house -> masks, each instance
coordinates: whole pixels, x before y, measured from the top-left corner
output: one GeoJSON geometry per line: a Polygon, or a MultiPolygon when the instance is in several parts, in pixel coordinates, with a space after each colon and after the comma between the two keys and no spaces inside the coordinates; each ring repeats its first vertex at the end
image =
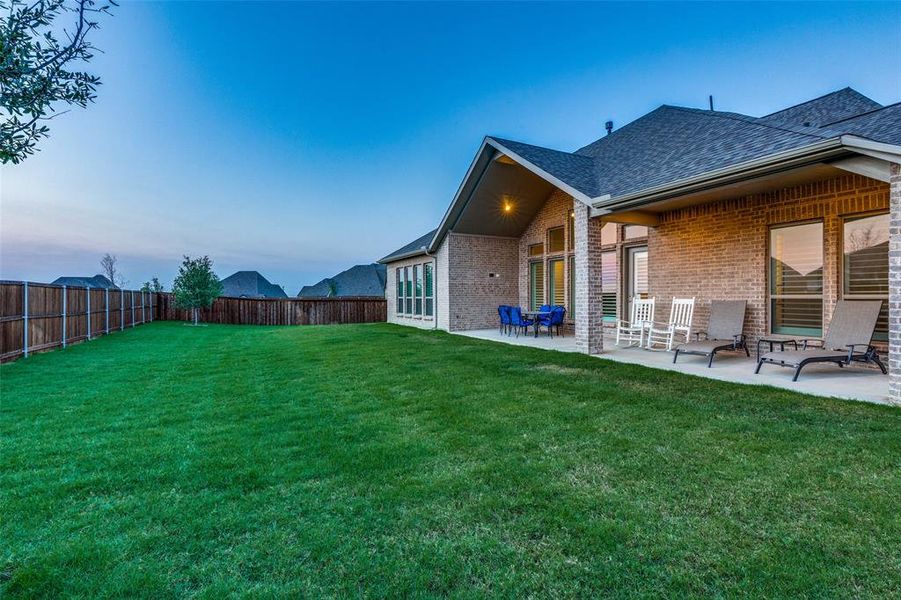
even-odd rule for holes
{"type": "Polygon", "coordinates": [[[592,354],[604,351],[604,323],[627,315],[632,297],[658,297],[657,319],[666,321],[671,297],[696,297],[696,322],[704,323],[711,299],[748,300],[745,330],[752,344],[762,337],[822,337],[837,299],[878,298],[885,301],[876,336],[889,356],[891,401],[901,401],[901,257],[889,258],[890,249],[901,249],[901,103],[884,106],[848,87],[763,117],[665,105],[571,153],[495,137],[485,137],[438,228],[381,259],[388,268],[388,321],[453,331],[496,327],[498,304],[534,307],[546,303],[565,305],[579,351],[592,354]]]}
{"type": "Polygon", "coordinates": [[[221,296],[232,297],[257,298],[287,298],[285,291],[279,286],[271,283],[257,271],[239,271],[221,280],[223,290],[221,296]]]}
{"type": "Polygon", "coordinates": [[[86,287],[108,289],[118,289],[118,287],[105,276],[100,274],[91,277],[65,276],[59,277],[51,283],[54,285],[61,285],[77,287],[86,287]]]}
{"type": "Polygon", "coordinates": [[[377,263],[372,264],[356,265],[332,277],[324,279],[313,285],[303,287],[297,296],[301,298],[344,297],[384,297],[385,293],[386,271],[385,265],[377,263]]]}

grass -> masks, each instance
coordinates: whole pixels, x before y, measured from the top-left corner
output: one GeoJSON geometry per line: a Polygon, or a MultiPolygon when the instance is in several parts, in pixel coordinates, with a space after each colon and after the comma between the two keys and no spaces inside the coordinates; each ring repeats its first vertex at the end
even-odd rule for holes
{"type": "Polygon", "coordinates": [[[2,472],[0,476],[0,583],[4,597],[365,596],[615,596],[897,597],[901,591],[901,410],[818,398],[765,387],[747,387],[570,354],[556,353],[386,325],[276,328],[231,326],[185,327],[177,323],[155,323],[61,351],[37,355],[0,368],[2,387],[2,472]]]}

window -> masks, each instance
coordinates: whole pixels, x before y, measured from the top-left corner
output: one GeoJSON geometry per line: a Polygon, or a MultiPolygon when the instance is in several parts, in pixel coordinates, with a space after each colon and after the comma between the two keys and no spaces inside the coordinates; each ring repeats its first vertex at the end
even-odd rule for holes
{"type": "Polygon", "coordinates": [[[567,308],[571,319],[575,319],[575,257],[570,255],[568,263],[569,268],[568,273],[569,300],[569,304],[567,308]]]}
{"type": "Polygon", "coordinates": [[[601,245],[608,245],[615,244],[617,240],[616,223],[607,223],[602,226],[601,233],[601,245]]]}
{"type": "Polygon", "coordinates": [[[628,225],[624,227],[624,238],[627,240],[639,238],[647,237],[648,233],[648,227],[639,225],[628,225]]]}
{"type": "Polygon", "coordinates": [[[530,310],[538,310],[541,305],[544,304],[544,264],[541,262],[531,262],[529,266],[530,272],[530,310]]]}
{"type": "Polygon", "coordinates": [[[563,226],[547,230],[547,249],[549,253],[563,252],[565,249],[565,234],[563,226]]]}
{"type": "Polygon", "coordinates": [[[565,265],[564,260],[561,258],[548,261],[549,277],[549,300],[551,304],[558,306],[564,306],[565,302],[565,265]]]}
{"type": "Polygon", "coordinates": [[[538,244],[533,244],[528,247],[528,255],[531,257],[542,256],[544,252],[544,245],[540,243],[538,244]]]}
{"type": "Polygon", "coordinates": [[[822,335],[823,281],[823,224],[818,222],[770,229],[770,278],[771,330],[773,334],[801,335],[818,337],[822,335]]]}
{"type": "Polygon", "coordinates": [[[433,316],[434,311],[433,272],[433,264],[425,264],[423,268],[424,272],[424,284],[425,316],[429,317],[433,316]]]}
{"type": "Polygon", "coordinates": [[[404,285],[402,275],[402,268],[395,268],[396,280],[396,313],[401,315],[404,311],[404,285]]]}
{"type": "Polygon", "coordinates": [[[410,276],[410,267],[404,267],[405,289],[405,314],[411,315],[413,311],[413,282],[410,276]]]}
{"type": "Polygon", "coordinates": [[[415,265],[413,268],[413,277],[415,286],[414,295],[414,315],[422,315],[423,303],[423,297],[422,299],[423,290],[422,271],[420,265],[415,265]]]}
{"type": "Polygon", "coordinates": [[[888,258],[889,214],[884,214],[846,220],[844,224],[843,257],[843,299],[884,299],[873,340],[888,341],[888,258]]]}
{"type": "Polygon", "coordinates": [[[601,293],[602,313],[603,321],[608,322],[615,322],[617,311],[617,260],[615,251],[601,252],[601,293]]]}
{"type": "Polygon", "coordinates": [[[568,242],[569,250],[573,251],[575,247],[575,221],[574,210],[569,211],[568,227],[568,242]]]}

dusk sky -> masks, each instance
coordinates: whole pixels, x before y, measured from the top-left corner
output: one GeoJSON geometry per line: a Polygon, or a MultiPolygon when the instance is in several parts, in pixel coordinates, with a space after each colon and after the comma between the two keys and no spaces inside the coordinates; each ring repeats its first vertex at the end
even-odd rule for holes
{"type": "Polygon", "coordinates": [[[123,2],[92,39],[102,51],[89,68],[104,79],[97,102],[86,110],[76,109],[50,122],[51,138],[41,141],[39,153],[0,172],[0,278],[50,281],[61,275],[93,275],[104,252],[116,254],[131,287],[157,275],[169,289],[182,255],[210,254],[220,278],[238,270],[258,270],[293,296],[300,288],[358,263],[372,262],[437,225],[485,134],[571,151],[601,136],[608,118],[619,127],[664,103],[704,108],[711,93],[718,109],[762,115],[849,85],[883,104],[901,102],[901,4],[475,4],[313,4],[257,2],[123,2]]]}

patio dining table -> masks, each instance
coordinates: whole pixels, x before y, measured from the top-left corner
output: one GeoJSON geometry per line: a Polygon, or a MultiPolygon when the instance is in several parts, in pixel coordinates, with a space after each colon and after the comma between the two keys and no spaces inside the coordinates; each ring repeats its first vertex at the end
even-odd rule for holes
{"type": "Polygon", "coordinates": [[[542,311],[523,311],[522,314],[527,317],[533,319],[535,331],[534,335],[537,339],[539,331],[539,316],[550,316],[552,311],[542,311]]]}

